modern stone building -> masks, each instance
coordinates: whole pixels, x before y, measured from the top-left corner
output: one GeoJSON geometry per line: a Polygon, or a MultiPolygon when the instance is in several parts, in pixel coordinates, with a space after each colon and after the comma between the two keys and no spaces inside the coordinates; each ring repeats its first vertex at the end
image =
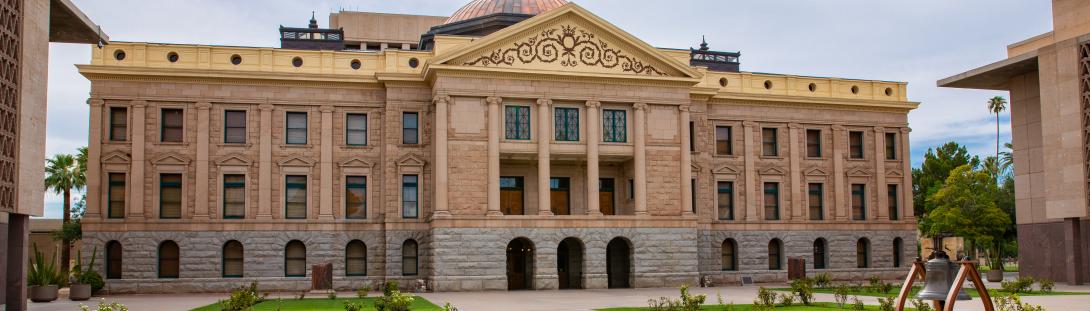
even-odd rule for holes
{"type": "Polygon", "coordinates": [[[280,28],[285,49],[116,42],[93,52],[90,64],[78,68],[92,83],[87,215],[84,219],[84,258],[93,245],[106,252],[98,267],[114,292],[221,291],[253,280],[270,289],[306,289],[309,264],[333,263],[337,288],[353,288],[386,280],[401,280],[406,287],[420,280],[439,291],[677,286],[703,281],[735,284],[745,275],[760,281],[786,280],[788,258],[805,258],[807,270],[846,277],[903,275],[916,247],[916,228],[911,207],[907,113],[919,104],[907,100],[905,83],[739,72],[739,53],[653,47],[577,5],[560,0],[476,0],[446,19],[343,11],[330,16],[338,28],[280,28]]]}
{"type": "Polygon", "coordinates": [[[1010,92],[1014,155],[1014,171],[1016,187],[1016,217],[1018,232],[1020,274],[1076,284],[1082,284],[1090,280],[1090,229],[1090,203],[1090,81],[1090,2],[1083,0],[1052,0],[1054,30],[1007,46],[1009,58],[938,81],[940,87],[1004,90],[1010,92]]]}

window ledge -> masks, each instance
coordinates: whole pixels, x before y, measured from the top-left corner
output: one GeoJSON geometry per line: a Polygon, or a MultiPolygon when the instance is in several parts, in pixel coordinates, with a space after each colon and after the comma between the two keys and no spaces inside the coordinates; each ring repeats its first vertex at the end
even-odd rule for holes
{"type": "Polygon", "coordinates": [[[254,144],[250,143],[219,143],[215,145],[220,148],[252,148],[254,144]]]}
{"type": "Polygon", "coordinates": [[[190,144],[187,142],[154,142],[156,143],[152,143],[152,145],[159,146],[177,146],[186,147],[190,144]]]}
{"type": "Polygon", "coordinates": [[[786,157],[777,155],[778,156],[770,156],[762,155],[758,157],[763,160],[782,160],[786,159],[786,157]]]}
{"type": "Polygon", "coordinates": [[[280,147],[289,148],[311,148],[315,147],[314,145],[307,143],[309,144],[280,144],[280,147]]]}

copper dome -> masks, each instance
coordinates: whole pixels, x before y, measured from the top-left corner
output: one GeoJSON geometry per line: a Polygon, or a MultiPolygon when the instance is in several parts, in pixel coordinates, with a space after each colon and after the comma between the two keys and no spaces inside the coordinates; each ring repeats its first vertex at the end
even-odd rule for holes
{"type": "Polygon", "coordinates": [[[565,0],[475,0],[456,11],[446,22],[446,24],[467,20],[479,17],[502,13],[536,15],[563,6],[569,2],[565,0]]]}

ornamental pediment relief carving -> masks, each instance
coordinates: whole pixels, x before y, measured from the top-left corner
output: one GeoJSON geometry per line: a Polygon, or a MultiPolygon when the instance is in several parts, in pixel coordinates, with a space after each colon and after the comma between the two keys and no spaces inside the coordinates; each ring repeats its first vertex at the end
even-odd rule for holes
{"type": "Polygon", "coordinates": [[[693,163],[691,165],[691,172],[696,173],[703,171],[703,167],[697,164],[693,163]]]}
{"type": "Polygon", "coordinates": [[[220,166],[250,166],[253,162],[240,155],[229,155],[217,161],[216,160],[216,164],[220,166]]]}
{"type": "Polygon", "coordinates": [[[850,177],[869,177],[873,175],[870,172],[865,169],[859,168],[853,168],[855,169],[851,169],[845,174],[850,177]]]}
{"type": "Polygon", "coordinates": [[[278,165],[282,167],[313,167],[316,161],[304,157],[298,156],[290,156],[282,160],[278,161],[278,165]]]}
{"type": "Polygon", "coordinates": [[[119,151],[115,151],[106,154],[102,158],[101,162],[105,164],[127,164],[131,163],[131,159],[128,154],[119,151]]]}
{"type": "Polygon", "coordinates": [[[777,167],[769,167],[767,168],[761,169],[759,172],[760,175],[784,175],[785,171],[777,167]]]}
{"type": "Polygon", "coordinates": [[[374,164],[368,161],[358,158],[349,158],[339,162],[338,165],[341,167],[366,168],[373,168],[374,164]]]}
{"type": "Polygon", "coordinates": [[[613,43],[604,36],[600,36],[593,30],[570,23],[563,23],[539,31],[531,35],[493,49],[480,55],[462,60],[460,64],[470,66],[497,67],[524,67],[537,69],[578,70],[635,74],[653,76],[670,76],[661,65],[643,56],[638,56],[624,47],[613,43]]]}
{"type": "Polygon", "coordinates": [[[807,176],[828,176],[827,172],[819,168],[811,168],[807,170],[803,173],[807,176]]]}
{"type": "Polygon", "coordinates": [[[423,166],[427,163],[423,158],[415,154],[407,154],[399,159],[397,162],[397,166],[423,166]]]}
{"type": "Polygon", "coordinates": [[[904,176],[902,172],[898,170],[888,170],[886,174],[887,177],[902,177],[904,176]]]}
{"type": "Polygon", "coordinates": [[[153,164],[158,165],[186,165],[190,163],[190,159],[183,155],[175,153],[168,153],[155,158],[152,162],[153,164]]]}
{"type": "Polygon", "coordinates": [[[735,175],[739,174],[739,171],[735,168],[731,166],[723,166],[716,168],[713,172],[714,174],[718,174],[735,175]]]}

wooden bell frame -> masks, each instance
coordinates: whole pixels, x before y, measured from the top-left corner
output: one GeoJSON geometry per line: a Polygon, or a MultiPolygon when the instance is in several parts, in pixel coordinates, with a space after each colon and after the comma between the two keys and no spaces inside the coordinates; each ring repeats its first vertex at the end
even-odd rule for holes
{"type": "MultiPolygon", "coordinates": [[[[960,267],[955,278],[954,283],[946,297],[945,303],[936,299],[932,301],[934,309],[938,311],[953,311],[957,296],[960,292],[964,283],[967,279],[971,280],[977,290],[984,307],[984,311],[995,311],[989,294],[974,263],[970,261],[958,261],[956,262],[960,267]]],[[[917,276],[921,279],[925,279],[926,273],[922,259],[917,258],[913,264],[907,277],[899,293],[894,311],[904,311],[904,306],[907,300],[917,276]]]]}

